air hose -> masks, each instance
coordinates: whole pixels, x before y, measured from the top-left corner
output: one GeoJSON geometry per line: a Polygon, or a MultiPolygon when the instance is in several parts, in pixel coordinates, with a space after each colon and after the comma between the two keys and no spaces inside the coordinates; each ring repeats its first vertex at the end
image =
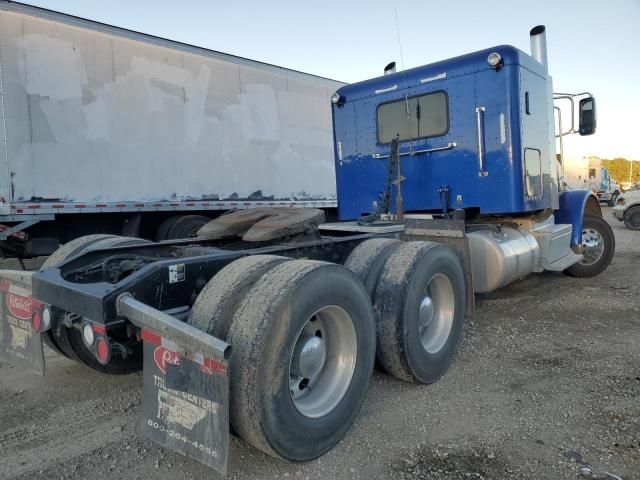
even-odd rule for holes
{"type": "Polygon", "coordinates": [[[360,217],[356,222],[360,225],[365,225],[370,224],[380,219],[382,214],[388,213],[390,209],[391,187],[395,179],[399,160],[398,149],[399,151],[399,138],[397,137],[390,142],[390,155],[388,158],[386,179],[383,191],[379,195],[379,199],[377,203],[377,207],[373,213],[366,215],[360,217]]]}

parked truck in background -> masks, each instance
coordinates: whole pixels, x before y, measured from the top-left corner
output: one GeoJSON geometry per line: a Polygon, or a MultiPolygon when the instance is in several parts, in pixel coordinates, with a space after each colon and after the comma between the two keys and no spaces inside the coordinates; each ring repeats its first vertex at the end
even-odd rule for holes
{"type": "Polygon", "coordinates": [[[564,173],[565,175],[564,180],[569,188],[586,189],[592,190],[597,196],[600,202],[606,203],[609,206],[613,207],[621,193],[621,188],[610,176],[607,167],[602,165],[602,160],[596,157],[584,157],[581,161],[572,163],[566,163],[564,173]]]}
{"type": "Polygon", "coordinates": [[[633,190],[629,190],[620,195],[612,212],[613,215],[617,220],[622,221],[627,228],[638,231],[640,230],[640,189],[635,189],[633,190]]]}
{"type": "Polygon", "coordinates": [[[336,208],[330,98],[340,82],[9,1],[0,1],[0,94],[2,109],[0,161],[0,249],[3,254],[24,257],[50,254],[60,245],[84,234],[109,233],[159,240],[187,237],[210,219],[227,210],[264,206],[297,206],[336,208]]]}
{"type": "MultiPolygon", "coordinates": [[[[530,31],[532,55],[504,45],[404,71],[341,87],[331,97],[339,222],[326,222],[323,210],[263,207],[227,213],[205,224],[194,238],[159,242],[109,235],[80,236],[54,252],[39,272],[0,271],[0,357],[44,374],[43,341],[62,355],[103,373],[126,373],[143,368],[143,396],[138,427],[147,437],[224,472],[228,464],[230,423],[235,434],[266,454],[290,461],[307,461],[321,456],[341,440],[355,420],[366,395],[375,360],[385,372],[402,381],[424,384],[435,382],[447,372],[457,352],[465,319],[474,318],[474,293],[489,293],[534,272],[556,271],[579,277],[595,276],[607,268],[613,256],[616,241],[591,190],[563,190],[555,150],[552,81],[547,69],[545,27],[539,26],[530,31]]],[[[595,99],[590,95],[579,96],[579,134],[595,133],[595,99]]],[[[264,166],[279,171],[279,157],[264,166]]]]}

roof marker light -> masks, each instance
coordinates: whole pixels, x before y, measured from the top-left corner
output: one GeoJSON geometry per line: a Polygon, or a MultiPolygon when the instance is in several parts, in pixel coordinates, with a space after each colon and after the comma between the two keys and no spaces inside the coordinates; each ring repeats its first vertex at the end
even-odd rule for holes
{"type": "Polygon", "coordinates": [[[503,63],[503,59],[501,55],[497,52],[493,52],[488,55],[487,60],[488,63],[493,69],[497,70],[501,67],[503,63]]]}

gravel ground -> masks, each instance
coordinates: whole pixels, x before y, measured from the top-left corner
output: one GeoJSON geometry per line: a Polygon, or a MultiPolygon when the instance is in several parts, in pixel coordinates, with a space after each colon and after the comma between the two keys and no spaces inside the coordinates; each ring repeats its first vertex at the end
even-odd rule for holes
{"type": "MultiPolygon", "coordinates": [[[[237,479],[299,478],[304,479],[506,479],[640,478],[640,232],[629,231],[611,217],[610,209],[605,209],[605,216],[613,226],[618,246],[613,263],[605,273],[593,279],[575,279],[559,274],[533,275],[493,294],[477,297],[477,318],[466,327],[465,338],[456,362],[445,377],[432,386],[413,386],[375,372],[366,402],[356,423],[343,442],[322,458],[306,464],[290,464],[272,459],[233,438],[228,478],[237,479]]],[[[164,450],[135,434],[134,426],[141,399],[141,374],[115,378],[96,374],[48,351],[48,376],[40,378],[0,363],[0,479],[120,477],[144,479],[197,478],[221,478],[209,469],[174,452],[164,450]]],[[[2,268],[13,267],[6,260],[2,268]]]]}

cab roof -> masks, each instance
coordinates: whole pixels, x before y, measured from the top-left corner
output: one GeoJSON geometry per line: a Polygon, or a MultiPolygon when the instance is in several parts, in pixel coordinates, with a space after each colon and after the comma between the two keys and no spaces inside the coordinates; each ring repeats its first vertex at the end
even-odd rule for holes
{"type": "Polygon", "coordinates": [[[491,69],[486,57],[493,52],[499,53],[502,57],[505,66],[512,65],[518,65],[543,78],[547,77],[546,68],[526,53],[510,45],[501,45],[402,71],[347,85],[339,89],[338,93],[348,101],[356,100],[373,96],[390,91],[403,91],[422,84],[439,81],[491,69]]]}

